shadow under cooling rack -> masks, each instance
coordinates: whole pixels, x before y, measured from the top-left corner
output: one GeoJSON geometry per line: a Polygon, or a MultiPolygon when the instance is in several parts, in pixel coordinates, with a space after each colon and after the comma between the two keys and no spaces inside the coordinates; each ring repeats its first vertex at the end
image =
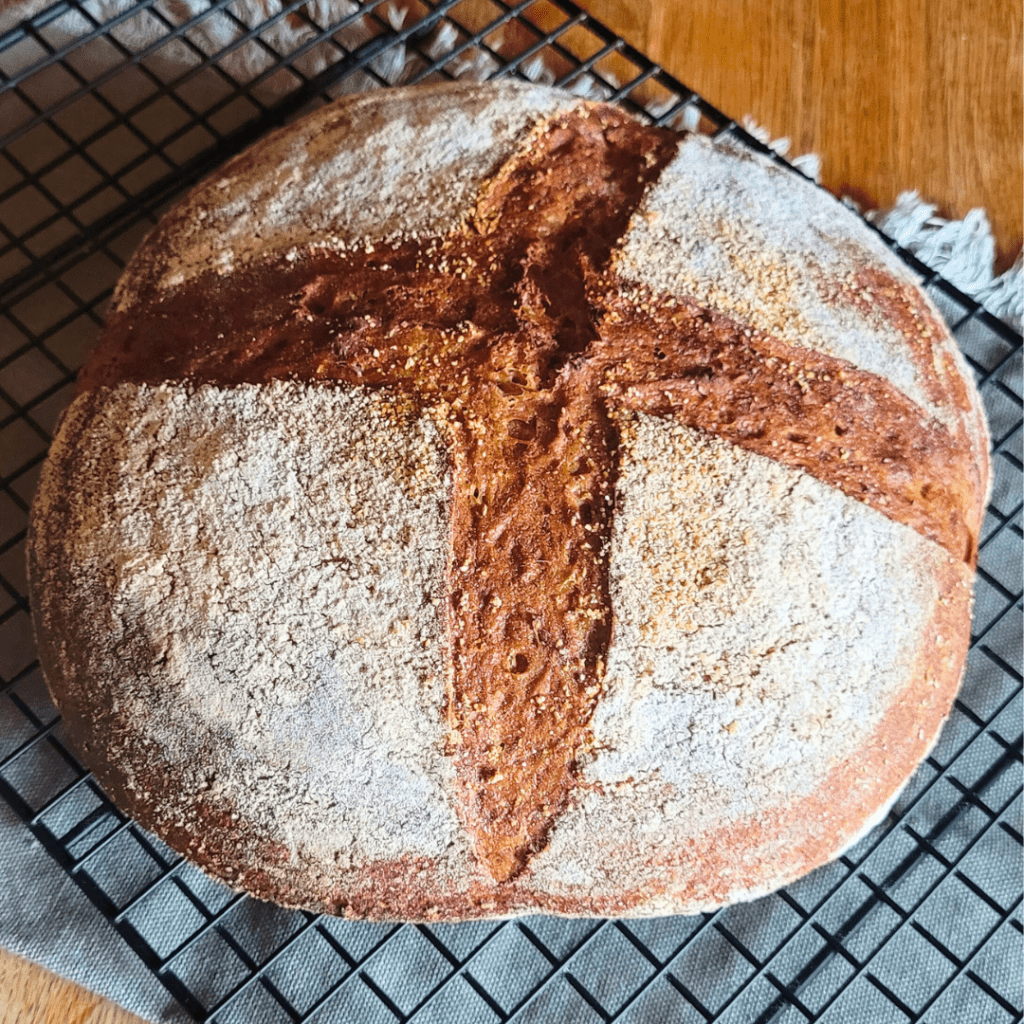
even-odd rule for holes
{"type": "Polygon", "coordinates": [[[53,429],[128,256],[168,204],[202,176],[266,131],[341,93],[420,81],[516,75],[622,103],[645,120],[715,135],[728,133],[747,146],[765,150],[727,118],[569,2],[538,0],[512,5],[494,1],[273,3],[92,0],[48,6],[0,37],[0,795],[197,1021],[460,1021],[687,1022],[944,1022],[1021,1020],[1021,493],[1021,339],[927,269],[909,259],[948,321],[979,383],[992,430],[995,485],[981,540],[973,639],[965,683],[941,740],[884,822],[842,858],[779,893],[711,915],[620,922],[541,918],[454,925],[381,925],[330,919],[262,904],[214,883],[116,810],[70,753],[34,657],[24,565],[27,510],[53,429]]]}

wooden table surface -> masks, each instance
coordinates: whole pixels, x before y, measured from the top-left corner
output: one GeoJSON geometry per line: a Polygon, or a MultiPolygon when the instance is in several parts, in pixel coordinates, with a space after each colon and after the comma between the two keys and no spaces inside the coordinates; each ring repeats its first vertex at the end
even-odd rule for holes
{"type": "MultiPolygon", "coordinates": [[[[791,138],[791,156],[814,151],[822,157],[823,183],[833,191],[854,196],[867,207],[890,205],[901,190],[915,188],[947,217],[961,217],[974,206],[986,207],[995,233],[1000,270],[1011,263],[1022,244],[1024,100],[1022,96],[1022,16],[1020,0],[638,0],[577,0],[582,6],[724,112],[736,118],[749,114],[775,137],[791,138]]],[[[30,963],[0,951],[0,1024],[137,1024],[139,1018],[30,963]]]]}
{"type": "Polygon", "coordinates": [[[748,113],[774,136],[792,139],[791,156],[814,151],[822,157],[822,182],[835,193],[852,195],[867,208],[891,206],[899,192],[913,188],[938,207],[940,215],[958,219],[978,205],[987,209],[996,237],[1000,270],[1009,265],[1022,247],[1024,95],[1022,84],[1022,7],[1017,0],[627,0],[587,0],[581,5],[727,114],[737,119],[748,113]]]}

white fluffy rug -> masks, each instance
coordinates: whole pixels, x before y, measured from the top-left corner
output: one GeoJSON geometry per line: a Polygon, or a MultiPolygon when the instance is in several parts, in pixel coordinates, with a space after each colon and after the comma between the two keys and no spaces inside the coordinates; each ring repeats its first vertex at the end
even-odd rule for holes
{"type": "Polygon", "coordinates": [[[961,220],[948,221],[936,215],[936,206],[925,201],[913,190],[901,194],[890,211],[870,211],[866,216],[885,233],[956,287],[979,302],[994,315],[1021,332],[1024,313],[1024,263],[1020,252],[1012,267],[998,277],[993,274],[995,246],[985,209],[974,208],[961,220]]]}

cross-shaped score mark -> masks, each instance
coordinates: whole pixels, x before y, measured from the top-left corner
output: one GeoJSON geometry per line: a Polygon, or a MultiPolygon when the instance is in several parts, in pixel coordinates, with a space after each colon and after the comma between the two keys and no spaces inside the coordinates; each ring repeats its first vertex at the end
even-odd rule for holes
{"type": "Polygon", "coordinates": [[[150,380],[154,374],[231,383],[297,377],[389,389],[442,414],[453,472],[446,603],[448,748],[457,768],[461,814],[483,869],[496,883],[512,879],[525,868],[579,785],[578,763],[592,742],[587,727],[602,690],[604,662],[612,634],[608,570],[619,448],[616,416],[637,411],[675,418],[792,465],[798,465],[970,558],[970,533],[955,511],[967,481],[944,473],[944,452],[965,442],[937,424],[923,424],[913,404],[887,382],[812,350],[794,350],[689,302],[622,288],[612,272],[613,251],[648,189],[676,153],[678,135],[642,127],[612,107],[563,113],[542,127],[484,188],[470,221],[446,237],[342,253],[314,252],[267,277],[257,265],[211,286],[212,303],[193,287],[112,319],[105,342],[117,354],[110,376],[150,380]],[[222,340],[211,342],[209,308],[216,308],[222,340]],[[906,481],[926,479],[927,495],[906,481]]]}
{"type": "Polygon", "coordinates": [[[433,267],[423,297],[399,299],[401,277],[368,303],[365,292],[345,301],[345,274],[315,280],[304,293],[304,307],[337,323],[354,324],[325,373],[410,389],[424,401],[444,401],[454,470],[446,616],[449,664],[448,745],[458,767],[463,818],[476,840],[477,857],[497,882],[513,877],[538,847],[571,793],[576,760],[587,743],[586,727],[600,693],[602,666],[610,635],[607,559],[615,458],[614,434],[597,387],[599,368],[587,355],[597,335],[587,294],[587,278],[606,267],[612,248],[647,187],[675,152],[674,135],[646,132],[618,114],[614,119],[552,124],[522,159],[509,165],[480,199],[471,230],[448,239],[429,259],[433,267]],[[594,179],[583,190],[571,176],[578,167],[590,167],[594,179]],[[404,317],[405,327],[384,326],[404,317]]]}

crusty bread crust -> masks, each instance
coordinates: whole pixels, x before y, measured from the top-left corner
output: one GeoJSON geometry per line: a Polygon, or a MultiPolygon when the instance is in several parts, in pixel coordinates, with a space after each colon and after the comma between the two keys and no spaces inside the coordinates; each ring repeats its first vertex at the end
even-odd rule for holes
{"type": "Polygon", "coordinates": [[[41,477],[29,543],[33,608],[45,675],[83,757],[120,807],[228,884],[289,905],[371,918],[452,919],[530,913],[644,915],[694,912],[768,892],[838,855],[891,801],[939,734],[966,658],[974,555],[988,480],[987,436],[978,398],[939,316],[884,245],[823,192],[759,158],[699,139],[640,127],[613,109],[513,82],[378,93],[329,106],[237,157],[168,215],[135,256],[41,477]]]}

